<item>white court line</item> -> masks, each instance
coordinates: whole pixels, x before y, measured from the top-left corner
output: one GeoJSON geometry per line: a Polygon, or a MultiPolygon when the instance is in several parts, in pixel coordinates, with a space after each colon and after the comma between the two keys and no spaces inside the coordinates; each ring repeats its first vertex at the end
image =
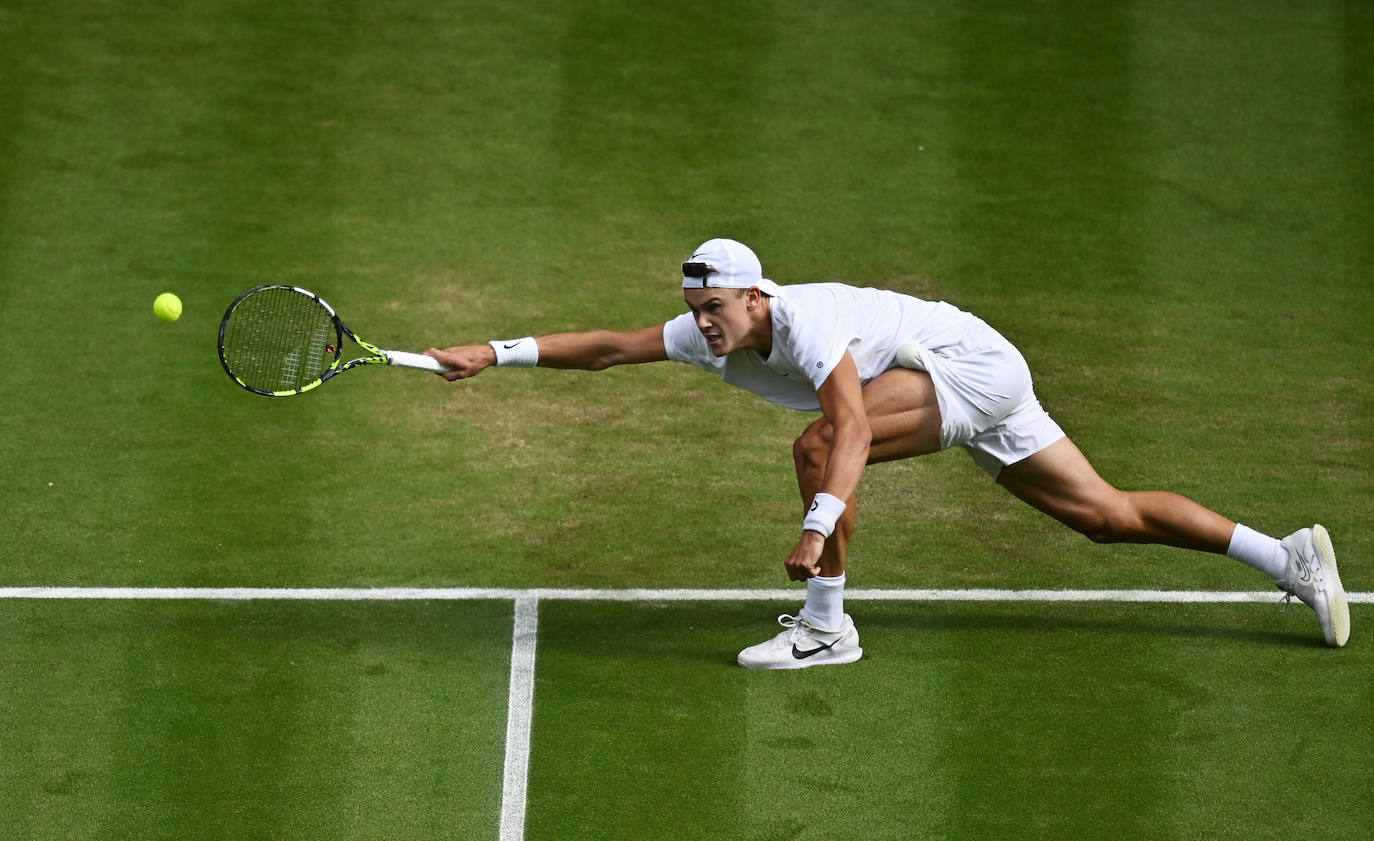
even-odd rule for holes
{"type": "MultiPolygon", "coordinates": [[[[90,587],[0,587],[0,599],[179,600],[278,600],[351,601],[436,600],[442,601],[539,599],[544,600],[643,601],[776,601],[800,599],[805,592],[799,587],[788,589],[581,589],[527,588],[146,588],[90,587]]],[[[1103,602],[1172,603],[1200,603],[1277,602],[1280,591],[1075,590],[955,589],[848,589],[845,600],[922,601],[1103,602]]],[[[1374,592],[1347,592],[1349,603],[1374,603],[1374,592]]]]}
{"type": "Polygon", "coordinates": [[[499,841],[523,841],[532,721],[538,615],[538,598],[520,597],[515,600],[503,790],[499,841]]]}
{"type": "MultiPolygon", "coordinates": [[[[0,599],[99,600],[229,600],[388,601],[411,600],[514,600],[514,617],[499,841],[523,841],[530,755],[539,600],[657,601],[768,601],[797,600],[802,594],[801,588],[753,590],[651,589],[376,588],[111,588],[89,587],[0,587],[0,599]]],[[[851,589],[845,595],[847,600],[913,601],[1211,603],[1277,602],[1277,591],[1044,590],[973,589],[851,589]]],[[[1346,593],[1350,603],[1374,603],[1374,593],[1346,593]]]]}

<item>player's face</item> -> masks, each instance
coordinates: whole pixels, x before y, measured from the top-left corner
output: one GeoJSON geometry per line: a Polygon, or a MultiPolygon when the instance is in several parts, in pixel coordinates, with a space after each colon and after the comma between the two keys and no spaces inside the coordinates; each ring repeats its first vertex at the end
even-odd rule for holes
{"type": "Polygon", "coordinates": [[[749,308],[749,296],[738,289],[684,289],[684,297],[694,316],[697,327],[705,338],[713,355],[720,357],[739,347],[748,336],[752,325],[749,308]]]}

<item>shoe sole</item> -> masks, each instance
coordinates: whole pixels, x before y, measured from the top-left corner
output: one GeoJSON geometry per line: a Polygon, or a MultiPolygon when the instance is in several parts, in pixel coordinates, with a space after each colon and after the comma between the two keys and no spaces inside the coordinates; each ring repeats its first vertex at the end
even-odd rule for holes
{"type": "Polygon", "coordinates": [[[1312,537],[1323,564],[1323,581],[1329,603],[1330,619],[1330,629],[1324,627],[1327,645],[1334,647],[1343,647],[1349,639],[1350,621],[1347,598],[1338,573],[1333,544],[1326,529],[1319,524],[1313,526],[1312,537]]]}

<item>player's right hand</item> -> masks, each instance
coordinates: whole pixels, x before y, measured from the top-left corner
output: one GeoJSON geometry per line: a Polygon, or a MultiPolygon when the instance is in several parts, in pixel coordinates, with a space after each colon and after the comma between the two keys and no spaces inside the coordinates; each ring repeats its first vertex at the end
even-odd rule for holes
{"type": "Polygon", "coordinates": [[[439,375],[450,381],[473,377],[496,362],[495,350],[488,344],[452,347],[442,350],[431,348],[424,353],[452,369],[439,375]]]}

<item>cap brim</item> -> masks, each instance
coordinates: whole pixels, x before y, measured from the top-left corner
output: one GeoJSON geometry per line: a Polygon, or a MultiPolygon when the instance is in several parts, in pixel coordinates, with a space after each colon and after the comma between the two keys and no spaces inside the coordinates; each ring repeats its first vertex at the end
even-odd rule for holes
{"type": "Polygon", "coordinates": [[[786,297],[781,286],[769,279],[763,278],[756,284],[760,290],[771,297],[777,297],[782,298],[786,297]]]}

